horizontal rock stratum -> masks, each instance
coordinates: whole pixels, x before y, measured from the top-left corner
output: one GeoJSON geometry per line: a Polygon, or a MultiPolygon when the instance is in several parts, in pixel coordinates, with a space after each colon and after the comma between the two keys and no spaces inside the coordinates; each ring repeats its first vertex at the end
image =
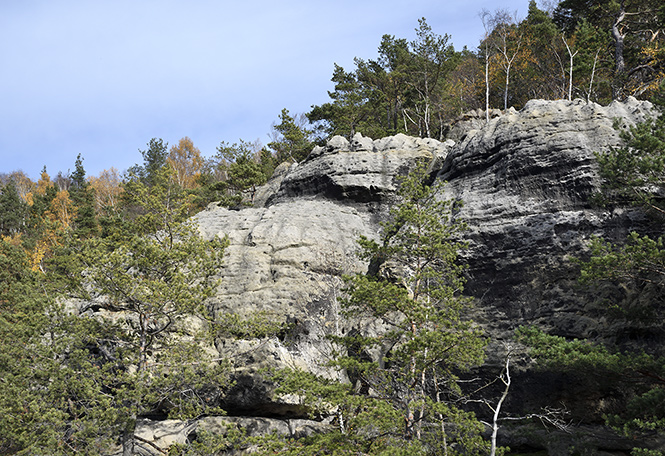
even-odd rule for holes
{"type": "MultiPolygon", "coordinates": [[[[494,343],[485,371],[492,373],[499,360],[491,357],[521,324],[536,324],[555,334],[582,338],[606,337],[609,323],[576,284],[577,270],[570,258],[583,256],[590,236],[599,234],[618,241],[632,229],[648,229],[648,222],[633,208],[598,209],[591,201],[601,182],[593,153],[620,145],[620,136],[612,126],[617,118],[625,125],[633,125],[653,113],[650,103],[630,99],[606,107],[583,101],[529,101],[521,111],[511,109],[475,130],[454,129],[459,142],[413,138],[402,135],[373,140],[358,134],[351,140],[334,136],[325,147],[316,147],[305,161],[282,171],[257,194],[257,206],[234,211],[212,205],[196,216],[203,237],[227,235],[230,240],[218,294],[209,303],[217,315],[229,312],[247,315],[263,312],[275,321],[289,323],[289,330],[283,337],[257,340],[220,340],[217,349],[234,362],[238,384],[224,405],[230,414],[260,420],[305,418],[301,410],[286,398],[276,398],[258,370],[267,366],[297,366],[322,374],[329,350],[325,335],[345,330],[354,325],[341,317],[338,300],[342,275],[366,271],[367,265],[356,257],[358,236],[376,238],[394,200],[399,178],[421,161],[430,164],[431,176],[447,182],[440,197],[461,200],[464,205],[456,215],[468,222],[470,248],[463,259],[469,264],[466,292],[476,299],[474,316],[494,343]]],[[[597,398],[585,396],[585,390],[530,372],[524,364],[507,407],[519,413],[551,403],[565,403],[578,421],[591,425],[600,424],[605,405],[597,398]]]]}

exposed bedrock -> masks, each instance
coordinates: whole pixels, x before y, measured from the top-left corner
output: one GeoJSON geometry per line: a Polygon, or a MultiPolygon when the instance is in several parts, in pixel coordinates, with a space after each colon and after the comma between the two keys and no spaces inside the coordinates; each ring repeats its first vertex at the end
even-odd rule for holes
{"type": "MultiPolygon", "coordinates": [[[[463,255],[469,266],[467,292],[476,298],[474,315],[494,343],[484,372],[498,370],[501,341],[507,341],[519,325],[536,324],[551,332],[572,337],[611,337],[611,324],[576,283],[577,273],[572,257],[584,257],[590,236],[599,235],[618,240],[634,229],[648,229],[648,220],[631,208],[598,209],[590,202],[601,182],[593,153],[621,144],[613,124],[616,117],[629,126],[652,112],[651,104],[631,99],[605,107],[582,101],[530,101],[521,111],[509,110],[485,123],[468,122],[475,130],[454,127],[459,143],[412,138],[402,135],[373,141],[357,134],[351,142],[336,136],[324,147],[315,148],[306,161],[286,169],[261,191],[260,206],[234,211],[211,206],[197,216],[203,236],[228,235],[231,242],[221,275],[222,285],[210,304],[218,315],[230,311],[248,316],[264,311],[276,321],[289,323],[289,330],[280,338],[257,340],[219,340],[218,349],[234,361],[239,385],[225,404],[232,415],[301,418],[303,413],[292,400],[273,397],[270,385],[258,371],[265,366],[297,366],[325,374],[322,363],[329,354],[325,335],[346,330],[353,324],[340,317],[338,301],[342,274],[361,272],[368,266],[356,258],[358,236],[376,237],[394,199],[398,176],[405,174],[420,160],[431,163],[439,179],[447,181],[441,197],[460,199],[465,203],[457,215],[468,223],[469,250],[463,255]]],[[[519,374],[507,408],[520,412],[555,401],[566,401],[578,420],[599,423],[601,414],[611,410],[612,397],[584,397],[584,386],[574,385],[575,379],[526,372],[519,374]]]]}
{"type": "Polygon", "coordinates": [[[630,125],[645,118],[651,110],[651,104],[630,99],[624,103],[614,103],[607,107],[581,101],[531,101],[519,112],[510,110],[481,130],[468,131],[463,140],[453,148],[439,173],[439,178],[447,181],[443,196],[462,200],[464,204],[458,216],[468,222],[470,249],[466,254],[469,265],[468,292],[477,297],[478,309],[485,313],[485,323],[496,336],[521,324],[537,324],[560,335],[575,337],[593,337],[598,335],[600,320],[583,304],[590,301],[575,284],[577,273],[571,258],[583,256],[590,236],[597,235],[619,240],[632,230],[644,228],[647,222],[639,212],[628,208],[600,210],[590,202],[601,184],[594,153],[620,145],[619,133],[613,128],[614,119],[619,118],[623,124],[630,125]]]}

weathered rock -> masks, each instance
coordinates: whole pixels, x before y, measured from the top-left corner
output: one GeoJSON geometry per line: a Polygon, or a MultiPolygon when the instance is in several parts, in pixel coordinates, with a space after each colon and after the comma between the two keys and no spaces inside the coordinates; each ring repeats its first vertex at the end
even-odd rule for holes
{"type": "Polygon", "coordinates": [[[262,313],[275,322],[289,324],[290,330],[285,340],[270,339],[258,341],[220,340],[217,346],[221,354],[233,360],[236,370],[236,385],[224,405],[235,413],[255,413],[261,416],[303,415],[303,410],[298,406],[272,397],[270,386],[257,373],[264,367],[301,367],[320,373],[325,373],[319,366],[327,356],[329,346],[325,336],[340,327],[339,309],[334,297],[341,285],[341,275],[363,271],[365,266],[354,254],[357,250],[356,240],[361,236],[376,237],[377,231],[357,209],[325,200],[303,200],[275,204],[266,208],[252,208],[234,211],[214,206],[196,216],[204,237],[228,235],[230,243],[220,276],[222,282],[216,297],[209,302],[216,314],[233,313],[248,317],[262,313]]]}
{"type": "MultiPolygon", "coordinates": [[[[165,420],[161,421],[139,420],[135,433],[144,442],[149,442],[150,448],[165,450],[175,444],[186,444],[196,440],[198,434],[205,432],[216,435],[226,436],[233,430],[238,430],[242,432],[244,437],[253,437],[266,436],[273,434],[294,438],[304,437],[316,432],[322,432],[329,428],[329,424],[319,421],[299,419],[289,419],[285,420],[265,418],[241,417],[206,417],[194,420],[185,421],[181,420],[165,420]]],[[[246,447],[230,452],[233,454],[252,453],[251,448],[246,447]]]]}
{"type": "MultiPolygon", "coordinates": [[[[203,236],[228,235],[231,243],[220,276],[223,284],[210,304],[218,315],[228,312],[250,315],[265,311],[276,321],[290,323],[288,333],[281,339],[243,341],[221,340],[218,345],[220,353],[233,359],[239,386],[225,404],[231,413],[272,419],[278,416],[297,417],[303,413],[296,398],[277,398],[258,370],[270,366],[299,366],[321,374],[327,372],[322,365],[330,351],[324,335],[344,331],[349,323],[340,318],[337,298],[342,274],[363,271],[367,266],[354,256],[358,236],[377,237],[379,223],[393,200],[397,176],[404,174],[419,160],[440,164],[439,178],[448,182],[440,197],[460,199],[465,203],[457,215],[468,223],[470,247],[465,257],[469,265],[467,291],[476,298],[476,318],[494,341],[506,340],[520,324],[537,324],[559,334],[574,337],[602,336],[608,324],[575,285],[577,272],[570,258],[584,254],[589,237],[597,233],[618,240],[631,229],[646,227],[646,221],[633,209],[598,210],[589,202],[600,183],[594,153],[621,143],[612,123],[617,116],[630,125],[652,112],[650,104],[631,99],[605,107],[582,101],[530,101],[521,111],[509,110],[485,125],[476,122],[458,130],[459,144],[398,136],[373,141],[358,135],[350,142],[338,136],[265,188],[259,201],[266,205],[235,211],[212,207],[196,216],[203,236]]],[[[600,398],[583,397],[583,390],[557,379],[523,373],[516,374],[516,394],[509,399],[507,410],[530,411],[549,401],[578,401],[575,418],[593,421],[606,411],[600,398]]],[[[490,358],[486,369],[492,372],[499,360],[490,358]]]]}
{"type": "MultiPolygon", "coordinates": [[[[594,153],[620,145],[620,137],[612,125],[617,117],[630,126],[652,112],[650,104],[630,100],[605,107],[581,101],[551,101],[533,100],[519,112],[510,112],[493,120],[483,130],[469,131],[463,141],[452,148],[439,174],[439,178],[447,181],[442,197],[462,200],[464,204],[457,215],[468,223],[469,230],[465,237],[471,245],[465,256],[469,267],[466,291],[476,298],[475,320],[481,323],[496,345],[511,338],[519,325],[535,325],[554,334],[574,338],[615,338],[606,312],[597,306],[596,290],[582,289],[577,282],[579,270],[572,258],[586,258],[590,236],[599,235],[620,242],[632,230],[648,230],[649,223],[639,211],[629,208],[600,209],[592,204],[593,194],[599,190],[601,182],[594,153]]],[[[591,385],[580,376],[566,376],[527,372],[515,374],[515,386],[505,411],[522,414],[553,404],[564,404],[578,421],[601,424],[603,415],[616,412],[616,405],[626,398],[608,381],[591,385]]],[[[499,359],[489,357],[487,372],[498,372],[499,359]]]]}
{"type": "Polygon", "coordinates": [[[641,222],[639,214],[629,210],[611,212],[599,210],[591,204],[592,195],[599,190],[600,180],[594,153],[620,144],[620,138],[613,126],[614,118],[619,117],[629,124],[642,120],[651,112],[651,104],[630,99],[627,103],[614,103],[608,107],[582,101],[554,101],[532,100],[519,112],[511,112],[493,120],[482,130],[469,132],[464,140],[452,149],[439,174],[440,178],[448,181],[443,197],[461,199],[465,203],[458,215],[468,222],[471,247],[468,253],[470,268],[469,291],[479,299],[478,307],[487,313],[487,324],[495,329],[512,330],[519,324],[534,323],[568,336],[588,337],[598,333],[598,323],[582,312],[583,301],[572,285],[576,277],[570,258],[582,254],[591,235],[603,234],[612,238],[622,237],[641,222]]]}
{"type": "MultiPolygon", "coordinates": [[[[467,112],[461,115],[452,122],[449,128],[446,137],[456,142],[462,141],[468,132],[482,129],[486,126],[486,122],[487,117],[484,110],[479,109],[467,112]]],[[[499,117],[503,114],[501,110],[497,109],[490,109],[489,114],[489,118],[492,119],[499,117]]],[[[515,111],[512,107],[511,110],[515,111]]]]}
{"type": "Polygon", "coordinates": [[[268,200],[269,205],[295,197],[312,196],[321,197],[333,200],[341,200],[347,203],[358,202],[363,203],[381,201],[395,192],[395,176],[408,173],[418,159],[430,162],[434,159],[441,161],[454,142],[450,141],[444,143],[431,139],[412,138],[402,134],[374,141],[357,133],[351,143],[341,137],[333,137],[326,147],[316,148],[304,162],[293,168],[283,180],[280,188],[274,197],[268,200]]]}
{"type": "Polygon", "coordinates": [[[265,206],[268,199],[274,195],[279,189],[284,178],[292,167],[297,166],[287,162],[285,162],[277,166],[272,176],[266,184],[257,188],[252,202],[250,198],[247,198],[247,202],[252,204],[256,207],[261,207],[265,206]]]}
{"type": "Polygon", "coordinates": [[[304,306],[316,301],[327,298],[330,287],[336,285],[335,278],[344,273],[353,273],[361,270],[362,264],[352,253],[357,250],[356,241],[360,235],[376,236],[376,232],[357,209],[325,200],[303,200],[289,201],[264,208],[251,208],[235,211],[217,207],[211,207],[195,216],[204,237],[228,236],[230,243],[224,265],[220,273],[222,280],[214,305],[216,312],[231,311],[246,315],[260,311],[273,312],[285,321],[287,317],[302,319],[311,317],[310,310],[304,306]]]}

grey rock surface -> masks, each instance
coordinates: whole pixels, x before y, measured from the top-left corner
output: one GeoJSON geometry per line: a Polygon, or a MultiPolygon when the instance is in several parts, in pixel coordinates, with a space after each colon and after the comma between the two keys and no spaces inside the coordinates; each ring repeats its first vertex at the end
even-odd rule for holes
{"type": "MultiPolygon", "coordinates": [[[[427,161],[438,169],[438,178],[448,182],[440,196],[465,202],[457,216],[468,222],[470,247],[464,256],[469,265],[467,291],[476,298],[476,318],[494,341],[506,340],[520,324],[537,324],[557,334],[575,337],[601,336],[606,323],[575,287],[577,272],[570,258],[584,254],[590,235],[599,234],[618,240],[632,229],[646,226],[645,220],[632,209],[599,210],[589,201],[601,183],[593,153],[621,144],[612,122],[618,117],[629,126],[653,112],[650,104],[631,99],[605,107],[582,101],[530,101],[521,111],[509,110],[486,124],[475,122],[457,130],[458,143],[412,138],[402,135],[374,140],[357,135],[350,141],[336,136],[324,147],[316,147],[303,163],[292,166],[263,189],[258,207],[232,211],[212,206],[195,217],[204,237],[228,235],[231,243],[220,276],[223,284],[210,304],[218,316],[230,311],[248,316],[264,311],[277,321],[291,324],[284,338],[242,341],[220,340],[217,349],[234,362],[239,387],[226,405],[230,412],[259,419],[300,418],[297,398],[277,398],[258,370],[268,366],[297,366],[325,374],[323,364],[330,350],[324,335],[343,331],[350,324],[340,317],[338,299],[342,275],[366,270],[367,265],[354,256],[358,236],[376,237],[394,196],[398,176],[405,174],[419,161],[427,161]]],[[[510,399],[508,407],[520,411],[561,397],[561,385],[554,379],[524,374],[515,377],[525,385],[510,399]]],[[[579,418],[594,420],[605,411],[600,403],[580,398],[579,418]]],[[[501,361],[490,357],[486,369],[491,372],[501,361]]]]}
{"type": "Polygon", "coordinates": [[[313,196],[350,203],[355,202],[364,203],[381,201],[395,193],[396,176],[407,174],[419,159],[431,163],[433,158],[442,161],[454,143],[449,141],[443,143],[432,139],[413,138],[402,134],[374,141],[357,133],[351,142],[339,136],[332,138],[325,147],[316,147],[305,161],[292,169],[284,178],[278,191],[272,199],[268,198],[268,204],[284,201],[294,197],[313,196]]]}
{"type": "Polygon", "coordinates": [[[468,290],[478,299],[478,306],[486,315],[486,324],[494,329],[511,331],[519,324],[538,324],[559,334],[574,337],[595,336],[601,328],[581,306],[583,301],[573,285],[576,277],[571,258],[583,255],[590,236],[595,234],[620,239],[643,222],[637,212],[629,210],[610,211],[600,210],[590,203],[601,182],[594,154],[620,144],[618,132],[613,128],[614,118],[620,118],[628,126],[642,120],[652,112],[650,103],[630,100],[605,107],[580,100],[568,101],[531,100],[520,112],[513,111],[492,120],[484,129],[468,132],[464,140],[453,148],[439,173],[439,178],[448,181],[443,197],[463,200],[464,205],[458,215],[469,224],[468,238],[472,246],[466,256],[470,265],[468,290]]]}
{"type": "MultiPolygon", "coordinates": [[[[179,420],[165,420],[161,421],[141,420],[137,423],[136,435],[142,439],[151,443],[160,448],[168,448],[175,444],[185,445],[195,439],[198,433],[205,432],[216,435],[227,436],[232,430],[243,429],[245,437],[257,437],[265,435],[275,434],[287,437],[298,438],[310,435],[315,432],[322,432],[329,427],[327,423],[310,420],[298,419],[284,419],[233,417],[206,417],[187,421],[179,420]]],[[[252,454],[252,448],[247,446],[242,453],[252,454]]]]}

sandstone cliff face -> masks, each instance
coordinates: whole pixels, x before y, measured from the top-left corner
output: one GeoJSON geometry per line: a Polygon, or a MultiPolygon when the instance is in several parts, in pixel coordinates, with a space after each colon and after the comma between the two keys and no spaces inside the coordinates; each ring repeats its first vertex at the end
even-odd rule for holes
{"type": "Polygon", "coordinates": [[[379,232],[378,221],[383,217],[389,200],[394,196],[397,175],[407,173],[419,160],[430,161],[445,156],[452,143],[416,139],[401,135],[376,141],[357,135],[352,144],[340,137],[334,138],[326,148],[316,148],[306,161],[279,177],[280,185],[273,194],[262,196],[266,206],[233,211],[212,205],[196,217],[204,237],[228,235],[231,244],[221,273],[222,285],[211,305],[217,314],[229,312],[250,316],[262,312],[272,320],[289,324],[290,330],[283,340],[242,341],[222,340],[218,347],[222,355],[231,357],[236,362],[239,387],[234,390],[225,405],[233,413],[258,413],[263,416],[286,416],[301,413],[297,407],[273,399],[269,388],[255,372],[262,367],[299,367],[322,374],[326,372],[321,366],[329,355],[326,334],[343,331],[350,325],[340,317],[337,299],[342,283],[341,275],[362,272],[367,268],[357,257],[357,241],[360,235],[375,239],[379,232]]]}
{"type": "MultiPolygon", "coordinates": [[[[576,337],[603,336],[605,322],[574,285],[577,273],[569,258],[583,254],[587,240],[594,233],[617,239],[645,223],[638,213],[627,209],[599,210],[589,202],[600,183],[593,153],[621,143],[613,124],[615,117],[631,125],[652,112],[650,104],[632,99],[605,107],[581,101],[531,101],[520,111],[510,110],[477,130],[455,129],[459,142],[414,139],[402,135],[373,141],[358,134],[351,143],[340,137],[333,138],[325,148],[316,148],[306,161],[285,171],[260,194],[261,207],[232,211],[212,206],[197,216],[203,236],[228,235],[231,242],[224,267],[220,272],[223,285],[210,304],[218,314],[232,312],[248,315],[264,310],[275,320],[291,323],[289,332],[280,339],[218,342],[220,353],[234,360],[239,385],[225,404],[231,414],[268,418],[283,417],[301,418],[297,404],[273,397],[269,386],[256,371],[263,366],[299,366],[320,373],[328,352],[324,335],[345,330],[351,323],[340,318],[337,300],[342,275],[367,269],[354,255],[358,236],[376,237],[394,196],[397,178],[423,159],[431,163],[438,178],[448,182],[441,197],[461,199],[465,204],[457,216],[468,221],[470,248],[464,256],[469,265],[467,291],[476,298],[476,318],[494,341],[507,340],[520,324],[538,324],[558,334],[576,337]]],[[[566,400],[566,388],[554,380],[525,373],[510,402],[514,410],[542,405],[542,400],[566,400]]],[[[595,410],[578,410],[579,415],[594,418],[604,411],[599,405],[595,410]]],[[[490,359],[486,368],[491,371],[494,360],[490,359]]]]}
{"type": "Polygon", "coordinates": [[[618,132],[613,128],[614,118],[629,126],[643,119],[650,111],[651,105],[631,99],[624,103],[614,103],[608,107],[582,101],[531,101],[519,112],[510,110],[481,130],[469,131],[464,139],[452,149],[438,176],[448,182],[443,197],[461,199],[465,203],[458,216],[468,222],[470,229],[468,237],[472,245],[468,258],[470,266],[469,292],[478,299],[478,307],[486,313],[487,324],[495,330],[514,329],[518,324],[534,323],[561,335],[581,338],[597,335],[599,323],[585,315],[578,292],[570,282],[575,279],[570,258],[582,255],[589,237],[595,234],[618,240],[643,222],[638,212],[629,210],[603,211],[591,204],[592,195],[599,190],[600,180],[594,153],[620,144],[618,132]]]}

